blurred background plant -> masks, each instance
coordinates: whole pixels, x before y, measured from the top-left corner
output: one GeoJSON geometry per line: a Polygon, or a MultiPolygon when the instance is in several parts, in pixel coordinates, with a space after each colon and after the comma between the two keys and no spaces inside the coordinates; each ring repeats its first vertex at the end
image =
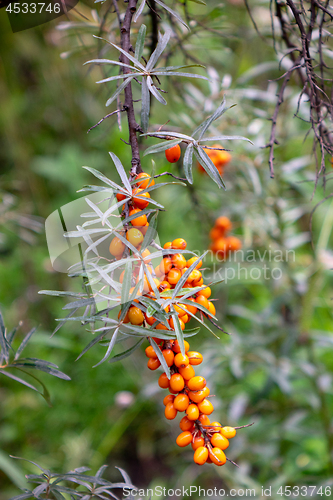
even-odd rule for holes
{"type": "MultiPolygon", "coordinates": [[[[94,4],[80,2],[68,21],[57,20],[33,30],[12,34],[3,8],[0,12],[0,137],[1,187],[6,194],[2,207],[11,209],[14,196],[21,215],[4,219],[1,207],[1,232],[8,236],[1,248],[0,305],[9,330],[22,320],[22,333],[17,332],[17,342],[36,325],[40,326],[25,348],[25,356],[50,360],[73,379],[70,383],[44,376],[54,406],[50,409],[39,395],[2,376],[0,384],[0,500],[6,500],[26,484],[23,473],[35,473],[35,467],[15,462],[9,455],[22,456],[61,472],[86,465],[95,470],[106,462],[112,466],[104,473],[109,481],[117,480],[114,464],[126,469],[137,487],[197,485],[204,487],[252,487],[307,484],[332,485],[333,433],[331,302],[332,235],[331,158],[326,156],[326,184],[320,176],[316,191],[316,164],[311,137],[305,138],[309,124],[294,117],[301,89],[297,80],[289,79],[276,126],[280,145],[274,148],[275,180],[270,179],[266,146],[270,138],[269,118],[273,117],[279,85],[279,58],[272,45],[270,2],[255,2],[250,8],[263,39],[256,33],[243,2],[229,1],[224,4],[212,1],[208,6],[185,2],[185,13],[182,5],[173,1],[173,6],[191,28],[191,32],[152,1],[141,15],[149,27],[157,11],[160,29],[173,29],[167,64],[205,63],[210,82],[168,78],[163,80],[169,106],[152,103],[150,129],[155,130],[169,120],[168,129],[188,134],[214,111],[225,95],[229,104],[238,103],[209,131],[213,135],[241,135],[249,137],[255,146],[244,142],[223,143],[233,158],[223,169],[227,192],[221,192],[203,172],[195,171],[193,187],[168,186],[159,192],[158,199],[168,210],[160,214],[158,231],[162,243],[182,235],[190,248],[203,252],[210,244],[209,233],[218,215],[228,216],[233,224],[233,233],[243,241],[244,260],[206,261],[211,277],[218,278],[221,267],[227,279],[213,291],[221,326],[232,335],[217,340],[203,331],[192,340],[191,347],[204,353],[203,374],[212,388],[220,421],[242,425],[254,420],[256,424],[238,435],[229,452],[240,467],[198,468],[193,464],[191,451],[178,450],[174,442],[179,427],[164,420],[161,393],[154,376],[147,371],[143,349],[124,362],[90,368],[100,360],[103,347],[90,350],[78,363],[72,363],[91,338],[84,328],[68,323],[50,339],[58,318],[63,317],[64,299],[37,295],[40,289],[70,290],[73,285],[67,275],[52,271],[44,235],[35,230],[52,211],[80,196],[74,193],[91,179],[81,165],[89,165],[116,179],[118,174],[111,169],[107,151],[111,150],[130,167],[130,148],[119,139],[127,140],[126,127],[119,129],[119,115],[111,116],[86,135],[86,131],[112,110],[103,108],[115,87],[95,84],[101,77],[100,69],[81,65],[88,59],[105,56],[106,47],[90,35],[116,34],[117,18],[110,3],[94,4]],[[29,239],[20,237],[20,226],[9,225],[9,221],[27,221],[29,213],[29,239]],[[264,265],[270,272],[270,279],[264,279],[264,265]],[[256,260],[248,258],[255,250],[256,260]]],[[[163,153],[154,155],[158,174],[172,168],[175,175],[183,174],[181,164],[170,167],[163,153]]],[[[309,104],[302,98],[298,113],[305,121],[309,116],[309,104]]],[[[151,172],[151,156],[142,157],[143,170],[151,172]]],[[[141,142],[142,149],[157,142],[152,137],[141,142]]]]}

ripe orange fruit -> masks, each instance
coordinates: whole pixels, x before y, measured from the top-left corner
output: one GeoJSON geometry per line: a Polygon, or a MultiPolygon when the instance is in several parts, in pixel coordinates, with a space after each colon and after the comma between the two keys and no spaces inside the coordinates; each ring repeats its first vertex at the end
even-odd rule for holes
{"type": "Polygon", "coordinates": [[[213,303],[214,302],[208,301],[208,307],[209,305],[208,309],[211,314],[215,316],[216,314],[216,309],[213,303]]]}
{"type": "Polygon", "coordinates": [[[215,243],[214,248],[216,252],[222,252],[227,253],[228,249],[228,239],[224,237],[221,237],[215,241],[215,243]]]}
{"type": "Polygon", "coordinates": [[[210,415],[214,410],[214,408],[212,404],[209,400],[205,399],[199,403],[198,404],[198,408],[200,412],[206,415],[210,415]]]}
{"type": "Polygon", "coordinates": [[[200,446],[200,447],[196,449],[194,455],[193,459],[195,463],[199,465],[203,465],[207,460],[208,456],[208,449],[204,446],[200,446]]]}
{"type": "Polygon", "coordinates": [[[202,295],[198,295],[198,296],[195,300],[196,303],[199,304],[207,309],[209,309],[209,304],[207,298],[202,295]]]}
{"type": "Polygon", "coordinates": [[[191,365],[189,365],[184,368],[179,368],[179,372],[185,380],[189,380],[195,376],[195,372],[191,365]]]}
{"type": "Polygon", "coordinates": [[[149,346],[145,349],[145,353],[148,358],[157,358],[157,355],[154,350],[152,346],[151,345],[149,346]]]}
{"type": "Polygon", "coordinates": [[[210,422],[210,421],[207,415],[202,414],[199,416],[199,420],[203,426],[209,426],[210,422]]]}
{"type": "Polygon", "coordinates": [[[201,391],[189,391],[188,394],[189,398],[194,402],[198,404],[204,400],[206,396],[203,390],[199,390],[201,391]]]}
{"type": "MultiPolygon", "coordinates": [[[[128,310],[123,320],[123,323],[129,323],[128,312],[128,310]]],[[[118,319],[120,319],[121,313],[122,311],[120,310],[118,314],[118,319]]]]}
{"type": "MultiPolygon", "coordinates": [[[[198,260],[198,258],[197,257],[193,257],[191,258],[186,262],[186,266],[187,268],[191,266],[192,264],[198,260]]],[[[199,269],[202,265],[202,260],[200,260],[195,267],[195,269],[199,269]]]]}
{"type": "Polygon", "coordinates": [[[222,425],[218,422],[213,422],[209,425],[213,428],[219,432],[222,430],[222,425]]]}
{"type": "Polygon", "coordinates": [[[213,463],[219,466],[221,466],[225,464],[226,462],[226,457],[223,451],[219,448],[218,447],[214,447],[210,453],[209,451],[209,457],[213,463]]]}
{"type": "MultiPolygon", "coordinates": [[[[145,226],[147,223],[147,218],[145,214],[140,216],[139,216],[131,220],[131,224],[136,227],[139,226],[145,226]]],[[[132,209],[131,211],[130,209],[129,216],[131,216],[137,214],[138,214],[142,211],[139,209],[132,209]]]]}
{"type": "Polygon", "coordinates": [[[192,391],[202,390],[206,385],[206,381],[204,377],[200,376],[195,376],[187,382],[187,384],[188,388],[192,391]]]}
{"type": "Polygon", "coordinates": [[[184,447],[190,444],[192,440],[192,436],[191,432],[187,431],[183,431],[180,435],[179,434],[176,440],[177,445],[181,447],[184,447]]]}
{"type": "Polygon", "coordinates": [[[187,416],[184,416],[181,420],[179,424],[180,429],[184,431],[190,431],[193,429],[194,425],[193,421],[189,420],[187,416]]]}
{"type": "Polygon", "coordinates": [[[179,159],[181,155],[181,149],[179,145],[178,144],[166,150],[165,151],[165,155],[168,162],[172,163],[176,163],[179,159]]]}
{"type": "Polygon", "coordinates": [[[183,254],[173,254],[171,258],[172,263],[176,268],[180,269],[184,269],[186,266],[186,260],[183,254]]]}
{"type": "Polygon", "coordinates": [[[215,222],[215,226],[224,232],[227,232],[231,230],[232,228],[232,224],[229,218],[225,216],[221,216],[217,218],[215,222]]]}
{"type": "Polygon", "coordinates": [[[116,257],[120,257],[123,253],[124,251],[126,246],[118,237],[114,237],[111,242],[109,248],[110,253],[114,256],[116,257]]]}
{"type": "MultiPolygon", "coordinates": [[[[185,328],[185,323],[181,320],[183,319],[178,318],[181,330],[184,330],[185,328]]],[[[169,324],[172,329],[175,329],[173,318],[171,317],[169,320],[169,324]]]]}
{"type": "Polygon", "coordinates": [[[187,355],[189,359],[189,364],[192,365],[198,365],[202,363],[203,359],[203,357],[201,353],[194,351],[188,351],[187,355]]]}
{"type": "Polygon", "coordinates": [[[199,410],[197,405],[193,403],[187,407],[186,412],[188,419],[191,420],[195,421],[196,420],[199,418],[199,410]]]}
{"type": "Polygon", "coordinates": [[[179,368],[184,368],[189,365],[189,359],[187,355],[183,355],[180,353],[178,353],[174,358],[174,364],[179,368]]]}
{"type": "Polygon", "coordinates": [[[150,370],[155,370],[159,367],[161,363],[160,362],[157,358],[149,358],[147,365],[150,370]]]}
{"type": "Polygon", "coordinates": [[[177,410],[182,412],[186,410],[190,403],[189,401],[189,397],[185,394],[178,394],[175,398],[174,402],[174,406],[177,410]]]}
{"type": "Polygon", "coordinates": [[[119,202],[125,199],[126,197],[125,195],[121,193],[117,193],[116,196],[118,202],[119,202]]]}
{"type": "Polygon", "coordinates": [[[169,367],[173,365],[174,359],[174,352],[170,349],[164,349],[162,352],[164,358],[166,362],[169,367]]]}
{"type": "Polygon", "coordinates": [[[167,276],[167,279],[170,284],[176,284],[179,280],[181,277],[181,273],[179,269],[174,268],[170,270],[167,276]]]}
{"type": "Polygon", "coordinates": [[[162,388],[167,389],[165,388],[169,388],[169,380],[166,374],[164,373],[162,374],[161,374],[158,380],[158,385],[162,388]]]}
{"type": "Polygon", "coordinates": [[[143,323],[144,319],[144,315],[142,311],[138,307],[132,306],[131,306],[128,311],[128,315],[130,323],[136,325],[140,325],[143,323]]]}
{"type": "Polygon", "coordinates": [[[211,438],[211,442],[214,447],[217,447],[223,450],[227,449],[229,445],[229,442],[227,438],[222,435],[219,432],[215,432],[211,438]]]}
{"type": "Polygon", "coordinates": [[[138,247],[143,241],[144,237],[140,230],[138,228],[134,227],[133,227],[129,229],[126,234],[126,238],[133,246],[138,247]]]}
{"type": "Polygon", "coordinates": [[[165,249],[171,249],[172,247],[172,243],[170,242],[166,242],[163,247],[165,249]]]}
{"type": "Polygon", "coordinates": [[[169,272],[172,268],[172,262],[170,257],[164,257],[162,261],[159,266],[160,271],[163,276],[169,273],[169,272]]]}
{"type": "MultiPolygon", "coordinates": [[[[174,344],[173,345],[173,351],[177,353],[179,353],[181,352],[180,347],[178,341],[179,340],[175,340],[174,344]]],[[[184,340],[185,354],[189,349],[190,345],[189,344],[186,340],[184,340]]]]}
{"type": "Polygon", "coordinates": [[[210,231],[209,235],[211,239],[212,240],[216,240],[224,235],[223,231],[221,230],[217,227],[213,227],[210,231]]]}
{"type": "Polygon", "coordinates": [[[165,408],[165,417],[169,420],[171,420],[175,418],[177,414],[177,410],[174,407],[173,403],[172,402],[168,402],[165,408]]]}
{"type": "Polygon", "coordinates": [[[192,302],[193,302],[194,306],[186,304],[188,305],[186,306],[188,311],[193,314],[196,314],[197,310],[197,307],[195,307],[195,299],[193,297],[189,297],[188,300],[192,302]]]}
{"type": "Polygon", "coordinates": [[[168,394],[168,395],[164,397],[163,402],[164,406],[166,406],[170,401],[172,404],[175,398],[175,396],[171,394],[168,394]]]}
{"type": "Polygon", "coordinates": [[[202,275],[200,271],[196,269],[194,269],[190,274],[187,279],[187,281],[192,282],[193,282],[197,281],[201,279],[202,275]]]}
{"type": "Polygon", "coordinates": [[[211,288],[207,286],[207,287],[202,290],[201,289],[198,293],[197,291],[197,295],[202,295],[208,299],[211,295],[211,288]]]}
{"type": "Polygon", "coordinates": [[[143,209],[147,207],[149,203],[150,194],[147,192],[142,192],[143,190],[139,188],[134,188],[132,192],[132,196],[133,202],[138,208],[143,209]],[[140,196],[140,198],[138,197],[136,196],[140,196]]]}
{"type": "Polygon", "coordinates": [[[200,447],[203,447],[205,443],[205,441],[203,437],[201,436],[196,436],[192,441],[192,445],[191,443],[192,448],[194,451],[200,447]]]}
{"type": "Polygon", "coordinates": [[[223,427],[221,431],[220,431],[222,435],[226,437],[227,439],[231,439],[231,438],[235,437],[236,433],[236,429],[232,427],[228,426],[224,426],[226,427],[223,427]]]}
{"type": "Polygon", "coordinates": [[[173,239],[171,248],[176,249],[182,249],[182,250],[186,249],[187,244],[185,240],[181,238],[178,238],[174,240],[173,239]]]}
{"type": "Polygon", "coordinates": [[[230,236],[228,237],[227,238],[227,244],[230,251],[236,251],[240,249],[241,249],[242,245],[240,239],[234,236],[230,236]]]}
{"type": "Polygon", "coordinates": [[[175,373],[171,376],[170,383],[170,388],[174,391],[180,392],[181,391],[184,389],[185,383],[184,379],[179,373],[175,373]]]}
{"type": "Polygon", "coordinates": [[[144,189],[145,189],[148,187],[155,185],[155,183],[154,179],[151,178],[150,175],[144,172],[142,172],[136,176],[135,180],[140,181],[135,183],[139,188],[144,189]]]}

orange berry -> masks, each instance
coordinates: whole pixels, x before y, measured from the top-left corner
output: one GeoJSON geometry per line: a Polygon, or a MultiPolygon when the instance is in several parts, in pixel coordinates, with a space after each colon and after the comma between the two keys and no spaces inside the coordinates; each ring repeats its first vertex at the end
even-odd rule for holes
{"type": "Polygon", "coordinates": [[[185,383],[184,379],[179,373],[175,373],[171,376],[170,383],[170,388],[174,391],[180,392],[181,391],[184,389],[185,383]]]}
{"type": "Polygon", "coordinates": [[[212,240],[216,240],[223,236],[223,231],[218,228],[219,227],[215,227],[210,230],[209,235],[212,240]]]}
{"type": "Polygon", "coordinates": [[[192,365],[198,365],[202,363],[203,359],[203,357],[201,353],[194,351],[189,351],[187,354],[187,355],[189,359],[189,364],[192,365]]]}
{"type": "MultiPolygon", "coordinates": [[[[186,266],[187,268],[191,266],[194,262],[198,260],[198,258],[197,257],[193,257],[191,258],[186,262],[186,266]]],[[[199,269],[202,265],[202,260],[200,260],[195,267],[195,269],[199,269]]]]}
{"type": "Polygon", "coordinates": [[[177,410],[182,412],[186,410],[190,403],[189,401],[189,397],[185,394],[178,394],[175,399],[174,402],[174,406],[177,410]]]}
{"type": "Polygon", "coordinates": [[[183,355],[180,353],[178,353],[174,358],[174,364],[179,368],[184,368],[189,365],[189,359],[187,355],[183,355]]]}
{"type": "Polygon", "coordinates": [[[141,172],[134,178],[140,182],[136,182],[136,184],[139,188],[144,189],[145,189],[148,187],[155,185],[155,183],[154,179],[151,179],[150,175],[144,172],[141,172]]]}
{"type": "MultiPolygon", "coordinates": [[[[186,306],[188,311],[194,315],[197,311],[197,307],[194,306],[196,305],[191,306],[193,305],[188,305],[186,306]]],[[[195,299],[191,297],[189,298],[187,299],[195,304],[195,299]]]]}
{"type": "Polygon", "coordinates": [[[207,415],[202,414],[199,416],[199,420],[203,426],[209,426],[210,422],[210,421],[207,415]]]}
{"type": "Polygon", "coordinates": [[[172,262],[170,257],[164,257],[162,261],[159,266],[160,271],[162,275],[165,275],[169,273],[169,272],[172,268],[172,262]]]}
{"type": "Polygon", "coordinates": [[[166,374],[164,373],[162,374],[161,374],[158,380],[158,385],[162,388],[167,389],[165,388],[169,388],[169,380],[166,374]]]}
{"type": "Polygon", "coordinates": [[[189,380],[195,376],[195,372],[191,365],[189,365],[184,368],[179,368],[179,372],[185,380],[189,380]]]}
{"type": "MultiPolygon", "coordinates": [[[[127,312],[123,320],[123,323],[129,323],[128,311],[127,312]]],[[[118,319],[120,319],[121,313],[122,311],[120,310],[118,314],[118,319]]]]}
{"type": "Polygon", "coordinates": [[[203,447],[205,443],[205,441],[203,437],[201,436],[196,436],[192,441],[192,445],[191,443],[192,448],[194,451],[200,447],[203,447]]]}
{"type": "MultiPolygon", "coordinates": [[[[145,214],[140,216],[139,216],[131,220],[131,224],[134,226],[145,226],[147,222],[147,218],[145,214]]],[[[131,216],[139,213],[142,211],[139,209],[132,209],[131,211],[130,209],[129,216],[131,216]]]]}
{"type": "Polygon", "coordinates": [[[174,146],[165,150],[165,155],[168,162],[172,163],[176,163],[179,159],[181,155],[181,149],[179,145],[180,144],[178,144],[174,146]]]}
{"type": "Polygon", "coordinates": [[[224,237],[220,237],[220,238],[216,240],[214,247],[214,251],[223,253],[227,253],[228,249],[228,243],[227,238],[224,237]]]}
{"type": "Polygon", "coordinates": [[[235,437],[236,433],[236,429],[232,427],[228,426],[224,426],[226,427],[223,427],[221,431],[220,431],[222,435],[228,439],[235,437]]]}
{"type": "Polygon", "coordinates": [[[151,345],[149,346],[145,349],[145,353],[148,358],[157,358],[157,355],[152,346],[151,345]]]}
{"type": "Polygon", "coordinates": [[[178,315],[180,317],[185,314],[186,314],[186,306],[181,304],[179,306],[176,304],[174,304],[174,307],[175,311],[178,315]]]}
{"type": "Polygon", "coordinates": [[[215,316],[216,312],[216,309],[213,303],[214,302],[208,301],[208,307],[209,305],[208,309],[211,314],[215,316]]]}
{"type": "Polygon", "coordinates": [[[164,358],[166,362],[169,367],[173,365],[174,359],[174,354],[172,350],[170,349],[164,349],[162,352],[164,358]]]}
{"type": "Polygon", "coordinates": [[[161,292],[167,290],[171,289],[171,287],[169,283],[170,282],[164,281],[163,280],[160,284],[159,289],[161,292]]]}
{"type": "Polygon", "coordinates": [[[145,319],[147,323],[151,326],[156,322],[156,319],[155,318],[151,316],[152,317],[147,317],[146,313],[145,315],[145,319]]]}
{"type": "Polygon", "coordinates": [[[209,309],[209,304],[207,298],[202,295],[199,295],[195,300],[196,303],[199,304],[207,309],[209,309]]]}
{"type": "Polygon", "coordinates": [[[209,425],[213,428],[219,432],[222,430],[222,425],[218,422],[213,422],[209,425]]]}
{"type": "Polygon", "coordinates": [[[195,391],[203,389],[206,385],[206,381],[204,377],[200,376],[195,376],[187,382],[187,384],[188,388],[192,391],[195,391]]]}
{"type": "Polygon", "coordinates": [[[184,447],[190,444],[192,440],[192,436],[191,432],[187,431],[183,431],[180,435],[179,434],[176,440],[176,444],[181,447],[184,447]]]}
{"type": "MultiPolygon", "coordinates": [[[[173,345],[173,351],[177,353],[180,353],[181,351],[178,341],[179,340],[175,340],[174,344],[173,345]]],[[[185,354],[189,349],[190,345],[189,344],[186,340],[184,340],[185,354]]]]}
{"type": "Polygon", "coordinates": [[[177,410],[174,407],[173,403],[172,402],[168,402],[165,408],[165,417],[169,420],[171,420],[175,418],[177,414],[177,410]]]}
{"type": "Polygon", "coordinates": [[[180,429],[184,431],[189,431],[193,429],[194,425],[193,421],[189,420],[187,416],[184,416],[181,420],[179,424],[180,429]]]}
{"type": "Polygon", "coordinates": [[[163,323],[159,323],[156,327],[156,329],[161,330],[168,330],[168,329],[163,323]]]}
{"type": "Polygon", "coordinates": [[[175,398],[175,396],[171,394],[168,394],[168,395],[164,397],[163,402],[164,406],[166,406],[170,401],[172,404],[175,398]]]}
{"type": "Polygon", "coordinates": [[[119,202],[125,199],[126,197],[125,195],[121,193],[117,193],[116,196],[118,202],[119,202]]]}
{"type": "Polygon", "coordinates": [[[142,233],[138,228],[133,227],[129,229],[126,234],[126,238],[133,246],[138,247],[143,241],[144,237],[142,233]]]}
{"type": "Polygon", "coordinates": [[[132,196],[133,202],[138,208],[143,209],[147,207],[149,203],[149,200],[150,196],[148,192],[142,192],[143,190],[139,188],[135,188],[132,192],[132,196]],[[136,197],[134,196],[140,196],[140,198],[136,197]]]}
{"type": "Polygon", "coordinates": [[[200,295],[202,295],[208,299],[211,295],[211,288],[207,286],[207,287],[202,290],[201,290],[198,292],[197,293],[198,297],[200,295]]]}
{"type": "Polygon", "coordinates": [[[206,415],[210,415],[214,410],[214,408],[212,404],[209,400],[205,399],[204,400],[197,404],[200,412],[206,415]]]}
{"type": "Polygon", "coordinates": [[[114,256],[116,257],[120,257],[123,253],[124,251],[126,246],[118,237],[114,237],[111,242],[109,248],[110,253],[114,256]]]}
{"type": "Polygon", "coordinates": [[[200,279],[201,279],[202,275],[200,271],[198,269],[194,269],[190,274],[187,279],[190,282],[196,281],[200,279]]]}
{"type": "Polygon", "coordinates": [[[131,306],[128,311],[128,315],[130,323],[136,325],[140,325],[142,324],[144,320],[144,316],[142,311],[138,307],[132,306],[131,306]]]}
{"type": "Polygon", "coordinates": [[[147,365],[150,370],[156,370],[160,365],[161,364],[158,358],[149,358],[147,365]]]}
{"type": "Polygon", "coordinates": [[[180,320],[185,324],[189,322],[191,318],[188,318],[190,317],[186,314],[183,314],[185,315],[179,317],[180,320]]]}
{"type": "MultiPolygon", "coordinates": [[[[185,328],[185,324],[182,320],[182,319],[178,318],[181,330],[184,330],[185,328]]],[[[172,329],[175,329],[174,324],[174,323],[172,316],[169,320],[169,324],[172,329]]]]}
{"type": "Polygon", "coordinates": [[[240,240],[239,239],[239,238],[233,236],[229,236],[227,239],[227,241],[228,249],[231,251],[236,251],[240,249],[241,249],[242,245],[240,240]]]}
{"type": "Polygon", "coordinates": [[[198,403],[202,402],[205,398],[206,396],[203,390],[202,390],[194,392],[195,391],[189,391],[188,394],[189,397],[193,402],[198,403]]]}
{"type": "Polygon", "coordinates": [[[180,270],[175,268],[170,270],[167,276],[167,279],[170,284],[176,284],[179,280],[181,278],[181,274],[180,270]]]}
{"type": "Polygon", "coordinates": [[[225,464],[226,462],[226,457],[223,451],[219,448],[218,447],[214,447],[210,453],[209,451],[209,457],[213,463],[219,466],[221,466],[225,464]]]}
{"type": "Polygon", "coordinates": [[[181,238],[178,238],[174,240],[173,239],[171,248],[176,249],[182,249],[182,250],[186,249],[187,245],[187,244],[185,240],[181,238]]]}
{"type": "Polygon", "coordinates": [[[172,263],[176,268],[180,269],[184,269],[186,266],[186,260],[183,254],[175,254],[171,256],[172,263]]]}
{"type": "Polygon", "coordinates": [[[201,446],[195,450],[193,459],[196,464],[201,465],[202,465],[207,461],[208,457],[208,450],[205,446],[201,446]]]}
{"type": "Polygon", "coordinates": [[[203,278],[198,279],[200,280],[196,280],[192,282],[192,286],[195,287],[201,287],[203,284],[203,278]]]}
{"type": "Polygon", "coordinates": [[[171,249],[172,247],[172,242],[168,242],[164,244],[163,248],[166,249],[171,249]]]}
{"type": "Polygon", "coordinates": [[[214,447],[217,447],[223,450],[227,449],[229,445],[229,442],[227,438],[222,435],[219,432],[215,432],[211,438],[211,442],[214,447]]]}
{"type": "Polygon", "coordinates": [[[188,419],[193,421],[198,419],[199,417],[199,410],[197,405],[192,403],[187,407],[186,412],[188,419]]]}
{"type": "Polygon", "coordinates": [[[227,232],[231,230],[232,228],[232,224],[229,218],[225,216],[221,216],[217,218],[215,222],[215,226],[225,232],[227,232]]]}

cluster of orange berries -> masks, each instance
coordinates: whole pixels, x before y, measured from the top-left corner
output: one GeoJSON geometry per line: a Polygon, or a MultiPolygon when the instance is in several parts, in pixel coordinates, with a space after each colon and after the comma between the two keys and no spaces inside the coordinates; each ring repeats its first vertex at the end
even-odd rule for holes
{"type": "MultiPolygon", "coordinates": [[[[148,263],[147,268],[150,273],[156,277],[152,279],[160,292],[172,289],[174,289],[180,279],[190,266],[198,259],[195,256],[187,260],[182,253],[173,253],[165,256],[158,266],[154,269],[148,263]]],[[[200,290],[187,299],[192,305],[176,303],[174,307],[178,317],[180,327],[183,331],[186,325],[191,319],[191,315],[195,315],[198,309],[197,304],[207,309],[207,313],[215,317],[216,311],[215,306],[209,299],[211,295],[211,289],[207,285],[204,289],[200,290]]],[[[130,323],[136,325],[141,325],[145,322],[151,326],[158,322],[154,316],[148,316],[138,307],[132,305],[129,309],[123,321],[125,323],[130,323]]],[[[202,274],[199,270],[202,265],[201,259],[189,275],[182,288],[202,287],[203,283],[203,279],[202,274]]],[[[185,250],[187,245],[186,241],[180,237],[171,242],[167,242],[164,246],[164,249],[181,250],[185,250]]],[[[150,296],[153,300],[155,296],[151,284],[146,275],[143,276],[143,292],[150,296]]],[[[156,356],[156,360],[149,360],[148,365],[149,369],[156,369],[161,365],[156,356]]],[[[140,266],[133,269],[133,275],[138,283],[140,266]]],[[[159,322],[154,328],[161,330],[168,330],[167,326],[159,322]]],[[[168,320],[169,328],[174,330],[174,321],[172,317],[168,320]]],[[[147,248],[141,255],[149,259],[150,252],[147,248]]],[[[120,282],[122,283],[124,276],[124,270],[120,276],[120,282]]],[[[166,312],[170,312],[169,305],[166,312]]],[[[132,286],[130,293],[135,289],[132,286]]]]}
{"type": "Polygon", "coordinates": [[[210,237],[212,242],[209,248],[217,255],[222,258],[226,257],[229,253],[241,249],[241,242],[238,237],[232,236],[227,236],[227,234],[232,228],[232,224],[229,218],[225,216],[221,216],[216,219],[214,227],[210,230],[210,237]]]}
{"type": "MultiPolygon", "coordinates": [[[[143,241],[149,225],[146,214],[140,214],[140,212],[148,206],[150,197],[149,192],[144,192],[144,190],[151,186],[155,186],[155,182],[146,172],[142,172],[135,177],[136,182],[135,186],[132,190],[132,197],[129,203],[130,207],[129,216],[133,216],[137,214],[137,216],[130,221],[131,226],[127,229],[126,234],[126,238],[131,244],[137,248],[140,246],[143,241]]],[[[126,246],[119,237],[114,237],[109,247],[110,253],[118,259],[121,258],[125,250],[126,246]]],[[[116,197],[119,202],[125,199],[125,195],[121,193],[117,193],[116,197]]],[[[121,235],[125,234],[123,231],[121,235]]]]}
{"type": "MultiPolygon", "coordinates": [[[[224,465],[228,461],[224,451],[229,445],[229,439],[236,435],[236,429],[228,426],[223,427],[219,422],[210,422],[208,416],[213,412],[214,408],[208,398],[210,391],[206,384],[205,378],[201,376],[196,376],[193,366],[200,365],[203,359],[201,353],[189,350],[190,346],[188,342],[184,340],[185,350],[185,356],[181,352],[178,340],[162,341],[155,339],[159,343],[159,347],[166,362],[170,369],[171,379],[164,373],[160,375],[158,383],[161,388],[169,389],[170,394],[164,397],[165,417],[169,420],[174,419],[179,411],[187,413],[180,421],[181,432],[176,440],[177,446],[184,447],[191,444],[194,454],[194,462],[199,465],[206,463],[213,463],[219,466],[224,465]]],[[[155,369],[159,362],[155,351],[152,346],[148,346],[145,351],[146,355],[149,359],[148,368],[155,369]],[[153,362],[155,367],[151,368],[153,362]]]]}
{"type": "MultiPolygon", "coordinates": [[[[222,176],[224,172],[224,167],[230,162],[231,158],[231,156],[229,152],[224,150],[212,149],[203,148],[206,153],[209,157],[221,175],[222,176]]],[[[206,172],[204,168],[199,164],[198,163],[199,171],[204,172],[206,172]]],[[[214,148],[221,148],[221,145],[217,144],[215,144],[210,147],[214,148]]]]}

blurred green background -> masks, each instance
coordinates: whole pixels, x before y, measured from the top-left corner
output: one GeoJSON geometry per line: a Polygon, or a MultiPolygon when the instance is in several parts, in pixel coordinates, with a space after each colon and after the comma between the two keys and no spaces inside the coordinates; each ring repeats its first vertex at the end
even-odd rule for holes
{"type": "MultiPolygon", "coordinates": [[[[120,131],[113,116],[87,135],[87,130],[110,110],[103,105],[115,87],[94,84],[101,72],[82,65],[98,52],[92,34],[98,34],[93,2],[77,5],[88,21],[73,13],[71,24],[62,18],[34,29],[12,34],[4,8],[0,12],[0,237],[0,306],[8,329],[22,321],[17,341],[34,326],[39,326],[24,354],[56,363],[72,380],[68,382],[45,375],[41,377],[51,393],[52,408],[37,394],[3,376],[0,380],[0,500],[7,500],[25,486],[24,473],[37,472],[33,465],[9,459],[9,454],[24,457],[60,472],[88,464],[94,473],[104,462],[110,465],[106,477],[119,480],[116,464],[128,472],[134,484],[142,487],[196,485],[207,488],[256,488],[260,499],[261,486],[273,486],[272,499],[280,485],[333,485],[332,309],[330,285],[333,254],[331,250],[333,217],[332,200],[327,200],[314,211],[311,243],[310,216],[316,205],[332,192],[329,180],[324,191],[321,181],[314,192],[315,159],[311,153],[312,138],[304,139],[308,124],[293,118],[299,89],[292,81],[278,119],[275,180],[269,177],[266,145],[278,86],[278,60],[268,35],[265,42],[256,35],[242,2],[209,2],[209,8],[191,3],[188,11],[194,16],[192,37],[170,24],[183,41],[185,55],[178,48],[176,36],[172,39],[169,59],[174,65],[194,58],[205,64],[212,79],[210,83],[183,79],[163,82],[168,106],[153,103],[150,127],[157,127],[170,120],[169,126],[188,134],[208,116],[226,94],[228,104],[237,103],[210,132],[248,136],[254,144],[239,142],[224,144],[232,150],[232,160],[225,170],[226,192],[220,192],[208,177],[196,171],[193,188],[167,186],[155,196],[167,209],[159,215],[159,234],[161,242],[184,236],[190,249],[203,251],[210,245],[209,232],[219,214],[231,217],[233,233],[241,239],[244,251],[256,251],[256,261],[218,263],[213,259],[206,261],[212,279],[222,269],[235,278],[214,287],[219,322],[231,336],[221,334],[219,340],[202,330],[190,344],[205,355],[201,370],[215,396],[216,420],[235,426],[255,422],[252,427],[239,431],[227,455],[239,464],[239,470],[230,464],[220,468],[207,465],[199,468],[193,464],[191,450],[177,448],[178,422],[164,419],[163,392],[157,385],[157,375],[147,369],[144,348],[122,362],[94,367],[106,350],[98,345],[74,364],[75,359],[92,336],[84,327],[68,323],[50,338],[66,300],[37,294],[40,289],[77,290],[81,285],[51,268],[42,222],[56,209],[83,195],[75,192],[94,179],[82,166],[92,167],[119,181],[107,151],[114,151],[129,170],[131,149],[119,139],[127,140],[125,116],[120,131]],[[263,278],[264,265],[275,272],[281,279],[263,278]],[[284,261],[269,260],[269,250],[274,257],[280,250],[284,261]],[[238,262],[244,271],[238,276],[238,262]]],[[[254,3],[253,14],[264,34],[270,33],[269,2],[254,3]]],[[[168,165],[163,153],[154,157],[158,174],[168,170],[179,176],[181,165],[168,165]]],[[[151,156],[143,157],[143,169],[151,171],[151,156]]],[[[157,140],[140,141],[143,149],[157,140]]],[[[302,102],[301,115],[306,117],[307,105],[302,102]]],[[[162,15],[164,27],[173,20],[162,15]]],[[[102,17],[106,5],[95,8],[102,17]]],[[[107,56],[118,57],[111,49],[107,56]]],[[[147,15],[143,20],[150,28],[147,15]]]]}

